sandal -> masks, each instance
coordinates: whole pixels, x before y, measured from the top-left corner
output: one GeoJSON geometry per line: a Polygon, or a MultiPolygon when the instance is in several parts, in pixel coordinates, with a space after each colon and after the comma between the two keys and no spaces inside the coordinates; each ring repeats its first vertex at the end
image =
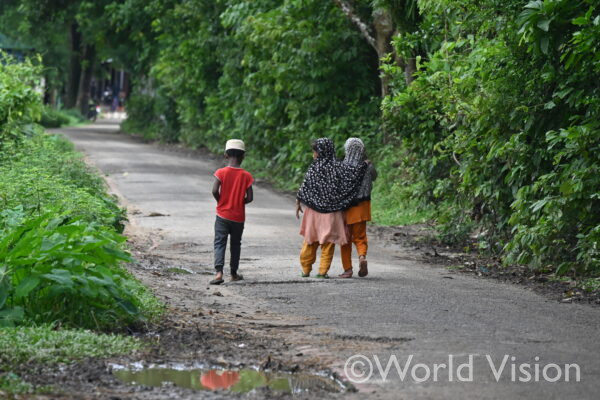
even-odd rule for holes
{"type": "Polygon", "coordinates": [[[211,286],[212,285],[219,285],[223,283],[224,283],[224,279],[214,279],[209,282],[211,286]]]}
{"type": "Polygon", "coordinates": [[[310,277],[310,273],[306,273],[305,275],[305,273],[301,273],[301,277],[305,278],[310,277]]]}
{"type": "Polygon", "coordinates": [[[329,279],[329,278],[328,274],[318,274],[314,277],[321,279],[329,279]]]}
{"type": "Polygon", "coordinates": [[[236,281],[240,281],[244,279],[242,275],[241,274],[231,275],[231,280],[232,282],[236,281]]]}
{"type": "Polygon", "coordinates": [[[353,274],[353,270],[351,269],[344,271],[343,273],[338,276],[341,278],[352,278],[353,274]]]}
{"type": "Polygon", "coordinates": [[[365,255],[364,257],[363,255],[361,260],[359,256],[359,269],[358,276],[361,277],[366,277],[368,274],[368,265],[365,255]]]}

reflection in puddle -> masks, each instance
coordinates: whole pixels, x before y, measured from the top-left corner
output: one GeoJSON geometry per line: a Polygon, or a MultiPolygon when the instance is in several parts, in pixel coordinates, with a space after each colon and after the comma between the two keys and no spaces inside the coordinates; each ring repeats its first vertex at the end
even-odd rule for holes
{"type": "Polygon", "coordinates": [[[111,364],[113,374],[121,381],[152,386],[162,386],[166,381],[178,386],[198,390],[229,390],[233,392],[244,393],[260,387],[268,387],[275,391],[294,394],[304,392],[318,391],[335,392],[342,392],[347,389],[344,384],[329,376],[316,374],[300,374],[263,372],[252,369],[230,370],[196,368],[188,369],[182,366],[153,366],[145,368],[137,363],[129,367],[111,364]]]}

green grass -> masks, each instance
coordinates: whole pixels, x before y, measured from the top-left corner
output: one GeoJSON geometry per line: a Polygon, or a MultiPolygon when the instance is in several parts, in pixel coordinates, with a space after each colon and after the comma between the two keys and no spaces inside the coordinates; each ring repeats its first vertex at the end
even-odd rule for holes
{"type": "Polygon", "coordinates": [[[585,279],[581,282],[580,287],[587,292],[596,292],[600,291],[600,278],[587,278],[589,279],[585,279]]]}
{"type": "Polygon", "coordinates": [[[10,394],[15,394],[34,393],[34,387],[30,384],[21,379],[18,375],[11,372],[7,372],[9,373],[0,374],[0,397],[4,398],[5,395],[10,394]]]}
{"type": "Polygon", "coordinates": [[[105,357],[123,354],[129,354],[142,349],[142,344],[139,339],[119,335],[95,333],[89,330],[71,329],[55,329],[49,324],[36,327],[18,327],[2,328],[0,338],[0,369],[12,369],[24,363],[52,364],[73,362],[88,357],[105,357]]]}
{"type": "Polygon", "coordinates": [[[372,216],[374,224],[387,226],[408,225],[423,223],[431,219],[433,214],[431,210],[427,211],[420,208],[417,201],[411,198],[411,188],[394,183],[393,178],[386,176],[385,171],[379,175],[374,185],[372,196],[372,216]]]}
{"type": "Polygon", "coordinates": [[[374,195],[372,202],[372,214],[373,222],[378,225],[390,226],[405,225],[409,225],[427,222],[431,217],[431,213],[419,209],[415,201],[407,200],[400,200],[392,196],[380,196],[374,195]]]}
{"type": "Polygon", "coordinates": [[[162,302],[145,286],[133,276],[131,275],[131,286],[130,290],[137,299],[140,310],[146,319],[147,322],[157,322],[159,318],[163,315],[166,309],[166,305],[162,302]]]}
{"type": "Polygon", "coordinates": [[[0,371],[8,371],[0,374],[0,397],[6,394],[35,393],[46,392],[50,390],[48,386],[35,387],[11,371],[21,365],[30,363],[37,364],[52,365],[60,363],[69,363],[89,357],[106,357],[118,355],[135,353],[143,348],[142,342],[138,339],[130,337],[110,334],[101,334],[86,330],[72,329],[55,329],[50,325],[42,325],[44,326],[31,327],[1,328],[0,333],[0,371]]]}
{"type": "Polygon", "coordinates": [[[174,267],[170,267],[165,270],[167,272],[169,272],[175,274],[182,274],[186,275],[187,274],[191,274],[191,272],[185,269],[174,267]]]}

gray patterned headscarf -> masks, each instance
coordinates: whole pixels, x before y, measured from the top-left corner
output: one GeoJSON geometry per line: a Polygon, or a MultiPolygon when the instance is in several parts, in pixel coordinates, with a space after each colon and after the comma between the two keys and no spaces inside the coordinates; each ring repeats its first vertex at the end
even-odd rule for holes
{"type": "Polygon", "coordinates": [[[297,198],[303,203],[315,211],[322,213],[329,213],[344,210],[354,205],[360,185],[366,172],[366,164],[355,166],[335,160],[335,151],[333,142],[327,138],[320,138],[315,141],[315,150],[318,155],[307,171],[303,182],[297,194],[297,198]]]}
{"type": "Polygon", "coordinates": [[[358,166],[365,161],[365,147],[363,141],[359,138],[350,138],[346,140],[344,145],[345,155],[344,162],[349,164],[353,166],[358,166]]]}
{"type": "Polygon", "coordinates": [[[366,155],[364,143],[360,138],[353,138],[348,138],[344,145],[345,153],[344,163],[356,168],[362,167],[366,169],[366,172],[361,180],[357,194],[354,203],[355,204],[371,199],[372,183],[376,178],[377,173],[372,163],[366,164],[366,155]]]}

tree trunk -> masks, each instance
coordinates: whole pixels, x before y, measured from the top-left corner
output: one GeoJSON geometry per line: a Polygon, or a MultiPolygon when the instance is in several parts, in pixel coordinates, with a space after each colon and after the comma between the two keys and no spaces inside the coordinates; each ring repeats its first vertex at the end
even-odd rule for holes
{"type": "Polygon", "coordinates": [[[407,62],[404,65],[404,70],[406,85],[409,86],[415,79],[415,74],[417,70],[416,62],[416,58],[411,58],[405,61],[407,62]]]}
{"type": "Polygon", "coordinates": [[[81,35],[78,29],[79,28],[77,23],[72,23],[70,29],[69,36],[71,48],[70,62],[69,75],[67,83],[66,94],[64,104],[66,108],[72,108],[75,106],[78,94],[81,75],[81,35]]]}
{"type": "Polygon", "coordinates": [[[380,71],[381,89],[381,94],[383,98],[389,94],[389,76],[384,74],[381,67],[385,56],[393,52],[393,48],[391,41],[394,31],[394,24],[390,14],[387,10],[380,8],[373,10],[373,21],[376,37],[376,50],[378,55],[380,71]]]}
{"type": "MultiPolygon", "coordinates": [[[[345,0],[334,0],[334,1],[350,21],[358,28],[362,35],[370,46],[375,49],[379,59],[380,72],[381,72],[382,60],[387,54],[392,54],[396,63],[404,70],[405,81],[408,86],[415,80],[416,66],[416,60],[413,56],[409,60],[405,60],[396,54],[391,43],[392,38],[396,32],[395,24],[388,9],[382,8],[377,8],[373,10],[372,17],[372,25],[362,21],[354,9],[351,1],[345,0]]],[[[380,76],[382,97],[385,97],[389,92],[389,78],[382,73],[380,76]]]]}
{"type": "Polygon", "coordinates": [[[83,72],[81,73],[76,105],[81,111],[82,115],[86,116],[88,111],[89,104],[90,90],[91,83],[94,64],[96,56],[96,51],[94,45],[86,45],[84,50],[83,59],[83,72]]]}

